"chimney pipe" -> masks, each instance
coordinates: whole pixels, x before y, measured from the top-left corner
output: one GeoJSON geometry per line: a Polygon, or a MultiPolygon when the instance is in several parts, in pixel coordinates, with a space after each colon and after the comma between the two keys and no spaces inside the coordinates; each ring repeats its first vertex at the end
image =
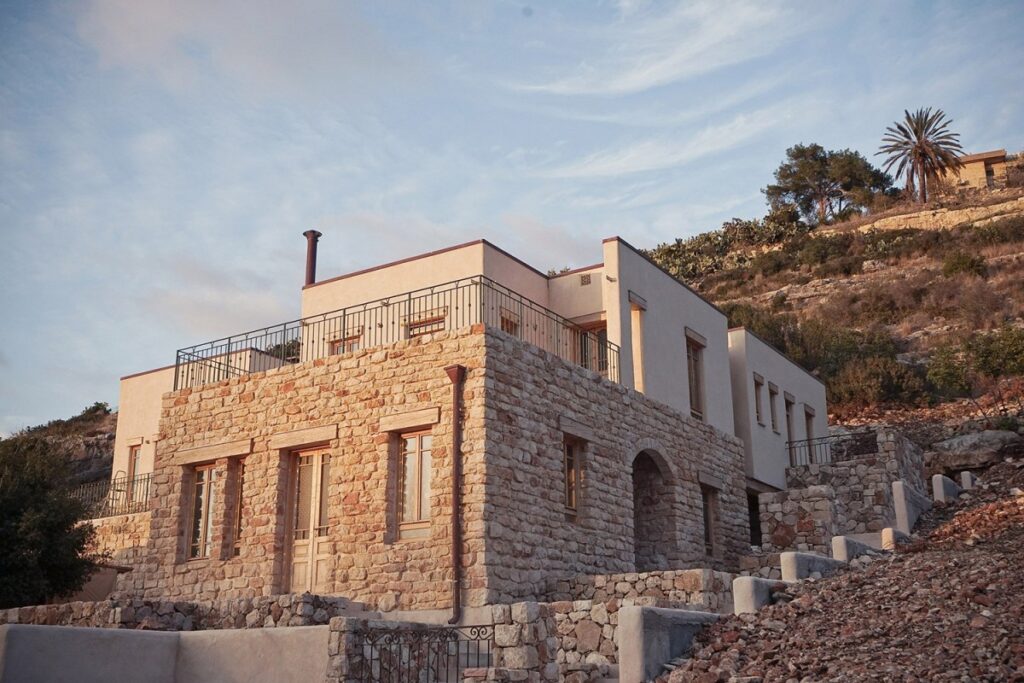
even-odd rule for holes
{"type": "Polygon", "coordinates": [[[316,277],[317,247],[318,239],[323,235],[319,231],[313,230],[308,230],[303,233],[307,240],[307,247],[305,277],[305,287],[314,284],[316,277]]]}

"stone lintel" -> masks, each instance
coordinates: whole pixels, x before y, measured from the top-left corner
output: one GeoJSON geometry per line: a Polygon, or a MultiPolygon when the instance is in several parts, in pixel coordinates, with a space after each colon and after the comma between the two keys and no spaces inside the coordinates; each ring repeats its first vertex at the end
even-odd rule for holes
{"type": "Polygon", "coordinates": [[[385,416],[380,419],[379,426],[379,432],[392,432],[429,426],[440,422],[440,407],[434,407],[426,408],[385,416]]]}
{"type": "Polygon", "coordinates": [[[218,459],[248,455],[252,452],[252,438],[238,440],[180,450],[174,456],[174,464],[183,465],[211,461],[218,459]]]}
{"type": "Polygon", "coordinates": [[[281,450],[313,445],[336,439],[339,427],[335,424],[290,431],[273,435],[268,442],[268,447],[272,450],[281,450]]]}
{"type": "Polygon", "coordinates": [[[702,471],[698,473],[698,480],[701,484],[720,490],[725,490],[726,487],[723,481],[717,477],[702,471]]]}
{"type": "Polygon", "coordinates": [[[562,432],[581,439],[588,442],[592,442],[596,441],[594,432],[588,425],[563,415],[559,417],[559,427],[562,432]]]}

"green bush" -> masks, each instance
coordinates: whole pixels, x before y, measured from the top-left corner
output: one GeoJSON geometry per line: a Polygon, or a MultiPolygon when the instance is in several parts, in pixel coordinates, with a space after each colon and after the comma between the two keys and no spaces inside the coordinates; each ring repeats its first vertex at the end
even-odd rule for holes
{"type": "Polygon", "coordinates": [[[918,405],[926,398],[925,385],[919,374],[912,368],[889,357],[873,357],[849,361],[829,383],[832,401],[841,406],[848,408],[863,408],[884,405],[918,405]]]}
{"type": "Polygon", "coordinates": [[[954,251],[947,254],[943,261],[942,272],[944,276],[949,277],[962,273],[983,277],[987,277],[987,269],[985,259],[979,255],[971,255],[961,251],[954,251]]]}

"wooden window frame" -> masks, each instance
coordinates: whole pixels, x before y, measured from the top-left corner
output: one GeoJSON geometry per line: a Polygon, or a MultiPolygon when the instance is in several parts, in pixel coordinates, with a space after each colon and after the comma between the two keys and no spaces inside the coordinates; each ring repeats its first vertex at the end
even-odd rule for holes
{"type": "Polygon", "coordinates": [[[410,339],[438,332],[444,331],[448,313],[447,307],[443,307],[435,309],[421,312],[417,318],[412,315],[408,316],[405,324],[406,330],[406,337],[410,339]]]}
{"type": "Polygon", "coordinates": [[[238,461],[236,473],[235,474],[235,490],[234,513],[232,548],[232,556],[236,557],[240,555],[241,547],[241,537],[243,529],[243,520],[242,516],[245,485],[245,479],[246,461],[244,457],[238,461]]]}
{"type": "MultiPolygon", "coordinates": [[[[432,429],[418,429],[420,430],[397,432],[397,465],[396,516],[399,540],[416,540],[428,537],[432,519],[429,496],[427,501],[421,499],[424,473],[423,453],[428,450],[431,454],[431,469],[433,462],[432,429]],[[406,455],[405,444],[408,439],[414,440],[416,447],[414,455],[415,461],[413,469],[417,478],[413,490],[414,499],[409,507],[405,498],[405,489],[406,455]],[[418,516],[414,519],[405,519],[405,511],[408,509],[416,510],[418,516]],[[429,449],[423,448],[422,441],[424,436],[432,437],[429,449]]],[[[432,472],[426,471],[428,492],[432,487],[432,472]]]]}
{"type": "Polygon", "coordinates": [[[360,350],[362,334],[355,334],[332,340],[329,343],[329,355],[340,355],[346,353],[351,353],[360,350]]]}
{"type": "Polygon", "coordinates": [[[519,333],[521,328],[520,315],[504,307],[500,307],[499,312],[499,326],[502,331],[512,336],[519,337],[519,333]]]}
{"type": "Polygon", "coordinates": [[[190,502],[188,509],[188,542],[186,548],[186,555],[188,560],[209,560],[213,555],[213,546],[211,537],[213,530],[213,516],[216,512],[216,502],[214,487],[218,478],[218,471],[215,464],[197,465],[192,469],[190,502]],[[198,512],[199,518],[199,538],[195,539],[196,523],[196,500],[201,486],[204,491],[201,508],[198,512]],[[200,484],[199,473],[203,473],[203,480],[200,484]]]}
{"type": "Polygon", "coordinates": [[[706,422],[706,414],[703,363],[703,351],[707,347],[687,334],[686,344],[687,374],[691,417],[702,422],[706,422]]]}
{"type": "Polygon", "coordinates": [[[583,442],[579,439],[569,435],[563,436],[562,462],[563,500],[565,512],[568,518],[574,521],[579,515],[581,499],[582,465],[583,442]]]}

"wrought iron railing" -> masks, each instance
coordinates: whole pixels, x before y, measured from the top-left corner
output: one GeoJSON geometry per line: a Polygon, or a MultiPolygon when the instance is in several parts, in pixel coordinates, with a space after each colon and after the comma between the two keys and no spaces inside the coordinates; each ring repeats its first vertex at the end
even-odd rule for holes
{"type": "Polygon", "coordinates": [[[349,658],[350,676],[363,683],[462,683],[464,670],[470,668],[488,668],[492,666],[494,626],[436,627],[397,627],[367,628],[355,634],[355,647],[349,658]]]}
{"type": "Polygon", "coordinates": [[[93,519],[141,512],[149,509],[151,473],[130,478],[123,476],[101,481],[87,483],[79,486],[72,492],[73,496],[84,503],[89,517],[93,519]]]}
{"type": "Polygon", "coordinates": [[[619,347],[604,336],[584,329],[544,307],[482,275],[447,283],[232,336],[179,350],[176,358],[175,389],[201,386],[221,380],[360,349],[383,346],[404,339],[481,323],[498,329],[600,374],[613,381],[619,382],[619,347]]]}
{"type": "Polygon", "coordinates": [[[810,439],[787,442],[786,446],[791,467],[813,464],[821,464],[872,455],[878,452],[877,434],[873,429],[810,439]]]}

